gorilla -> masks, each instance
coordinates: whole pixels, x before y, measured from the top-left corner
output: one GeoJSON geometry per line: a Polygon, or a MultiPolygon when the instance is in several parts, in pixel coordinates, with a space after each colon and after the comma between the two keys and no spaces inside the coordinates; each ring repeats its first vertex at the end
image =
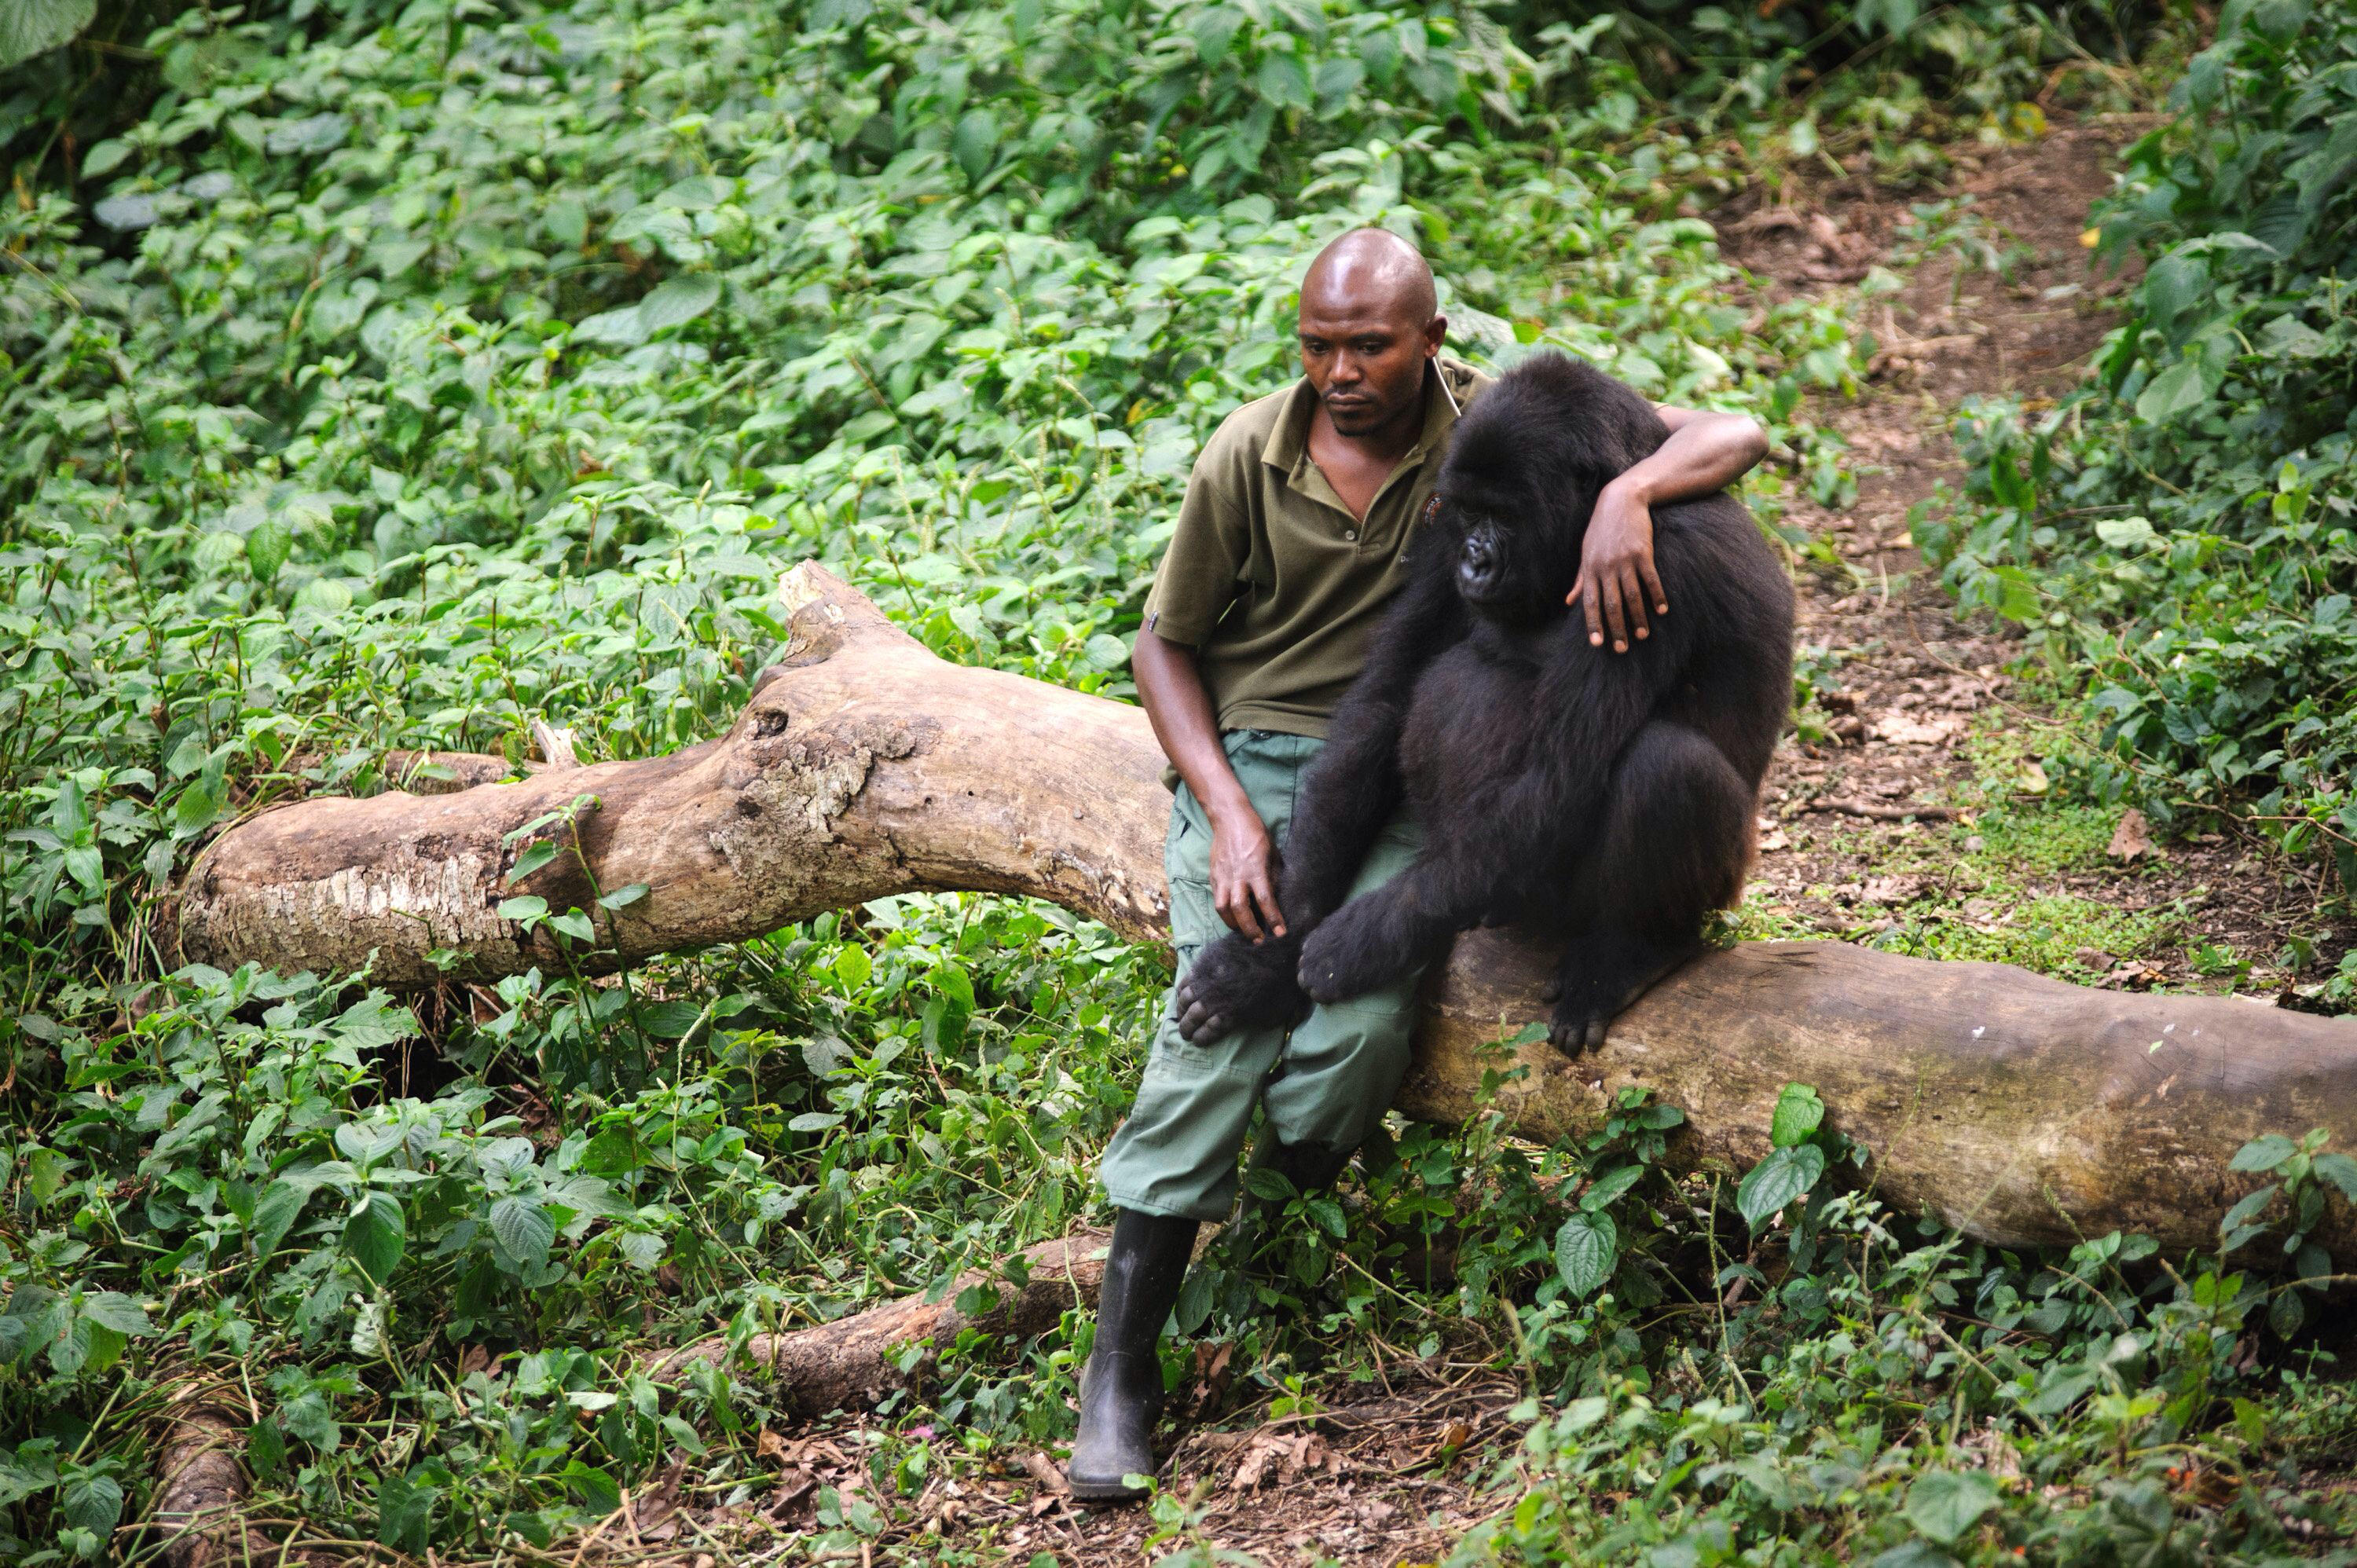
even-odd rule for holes
{"type": "Polygon", "coordinates": [[[1240,1027],[1298,1023],[1311,1004],[1359,995],[1442,952],[1457,932],[1479,924],[1523,925],[1562,941],[1549,1040],[1568,1055],[1602,1043],[1609,1019],[1701,949],[1703,918],[1736,900],[1752,858],[1759,790],[1790,703],[1794,599],[1790,581],[1745,507],[1727,492],[1653,510],[1655,564],[1673,611],[1624,654],[1591,646],[1566,596],[1578,572],[1588,516],[1602,487],[1662,445],[1669,433],[1648,403],[1623,384],[1568,357],[1546,353],[1508,371],[1460,418],[1428,513],[1405,562],[1406,578],[1308,770],[1284,850],[1279,898],[1288,934],[1256,944],[1232,932],[1200,953],[1176,993],[1179,1030],[1205,1045],[1240,1027]],[[1343,902],[1366,852],[1405,797],[1424,835],[1413,865],[1382,887],[1343,902]]]}

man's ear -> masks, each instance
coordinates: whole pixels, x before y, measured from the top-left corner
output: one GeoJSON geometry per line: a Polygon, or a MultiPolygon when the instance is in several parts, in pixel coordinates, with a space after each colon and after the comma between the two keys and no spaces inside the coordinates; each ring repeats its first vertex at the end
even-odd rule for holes
{"type": "Polygon", "coordinates": [[[1444,343],[1448,323],[1445,316],[1436,315],[1424,329],[1427,360],[1436,357],[1444,343]]]}

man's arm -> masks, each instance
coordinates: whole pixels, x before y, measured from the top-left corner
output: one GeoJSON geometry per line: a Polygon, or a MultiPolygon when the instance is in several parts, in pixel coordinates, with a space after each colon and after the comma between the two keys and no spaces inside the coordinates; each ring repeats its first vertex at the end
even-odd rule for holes
{"type": "Polygon", "coordinates": [[[1672,434],[1651,456],[1631,467],[1605,488],[1596,502],[1584,544],[1581,570],[1566,602],[1583,605],[1592,646],[1602,646],[1609,627],[1615,652],[1626,652],[1631,640],[1650,636],[1647,607],[1655,615],[1666,614],[1669,607],[1653,564],[1651,507],[1713,493],[1732,484],[1767,455],[1766,435],[1755,421],[1741,415],[1656,405],[1656,411],[1672,434]]]}
{"type": "Polygon", "coordinates": [[[1192,647],[1165,639],[1154,631],[1140,629],[1133,650],[1131,667],[1140,698],[1163,751],[1204,809],[1212,829],[1211,867],[1214,905],[1224,922],[1254,942],[1286,933],[1274,885],[1275,845],[1238,780],[1221,744],[1213,709],[1192,647]]]}

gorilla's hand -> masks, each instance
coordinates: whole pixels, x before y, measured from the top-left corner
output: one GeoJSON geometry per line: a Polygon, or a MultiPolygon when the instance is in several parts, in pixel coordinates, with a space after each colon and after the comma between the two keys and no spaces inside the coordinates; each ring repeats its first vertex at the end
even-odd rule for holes
{"type": "Polygon", "coordinates": [[[1191,1045],[1207,1046],[1242,1028],[1296,1025],[1308,1015],[1310,1004],[1293,979],[1299,944],[1290,939],[1271,939],[1258,944],[1231,933],[1201,950],[1178,983],[1173,1004],[1174,1019],[1180,1033],[1191,1045]]]}
{"type": "Polygon", "coordinates": [[[1366,993],[1398,977],[1415,957],[1397,951],[1383,891],[1353,898],[1315,929],[1303,944],[1298,971],[1299,986],[1317,1003],[1333,1003],[1366,993]]]}

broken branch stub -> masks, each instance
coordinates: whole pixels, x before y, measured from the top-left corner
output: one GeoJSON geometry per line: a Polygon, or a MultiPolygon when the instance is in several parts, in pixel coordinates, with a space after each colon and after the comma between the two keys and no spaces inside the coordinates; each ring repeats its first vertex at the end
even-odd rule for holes
{"type": "MultiPolygon", "coordinates": [[[[755,938],[791,921],[893,893],[968,889],[1044,897],[1139,940],[1166,940],[1161,757],[1140,710],[1007,674],[942,662],[834,576],[806,562],[782,582],[792,642],[725,736],[666,757],[563,768],[444,794],[310,800],[262,813],[222,834],[192,868],[179,905],[179,944],[189,961],[335,972],[371,962],[380,982],[417,986],[441,977],[427,955],[448,949],[479,978],[555,962],[554,938],[499,917],[503,898],[537,893],[554,908],[592,908],[596,892],[643,883],[647,896],[598,920],[605,966],[667,950],[755,938]],[[578,847],[511,886],[504,880],[525,844],[506,835],[575,801],[578,847]]],[[[1930,962],[1835,943],[1750,943],[1696,961],[1622,1015],[1601,1052],[1575,1063],[1539,1045],[1521,1048],[1499,1101],[1519,1133],[1544,1142],[1599,1125],[1620,1087],[1644,1084],[1689,1114],[1675,1154],[1691,1166],[1738,1170],[1765,1154],[1772,1104],[1788,1080],[1816,1086],[1840,1129],[1871,1149],[1879,1193],[1997,1244],[2061,1243],[2122,1228],[2175,1246],[2215,1244],[2217,1218],[2254,1182],[2225,1168],[2248,1137],[2327,1126],[2343,1145],[2357,1134],[2357,1026],[2236,1001],[2087,991],[2000,965],[1930,962]]],[[[1434,982],[1412,1071],[1395,1104],[1408,1115],[1450,1122],[1469,1113],[1497,1039],[1544,1015],[1544,963],[1508,933],[1469,933],[1434,982]]],[[[2357,1230],[2337,1202],[2319,1240],[2343,1248],[2357,1230]]]]}

